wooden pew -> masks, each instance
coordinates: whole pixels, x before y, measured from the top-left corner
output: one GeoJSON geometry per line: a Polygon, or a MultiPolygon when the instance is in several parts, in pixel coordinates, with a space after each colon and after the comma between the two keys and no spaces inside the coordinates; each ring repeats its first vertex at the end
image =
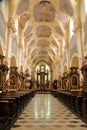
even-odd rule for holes
{"type": "Polygon", "coordinates": [[[29,101],[31,100],[35,93],[35,91],[33,90],[29,90],[25,91],[21,91],[13,92],[4,93],[0,94],[0,113],[2,113],[2,110],[4,112],[3,117],[2,119],[2,116],[1,114],[0,117],[1,121],[0,119],[0,125],[1,129],[0,130],[4,130],[5,130],[5,128],[6,126],[6,130],[8,129],[10,129],[10,128],[15,121],[21,113],[24,108],[29,101]],[[4,128],[2,122],[4,121],[3,119],[7,119],[5,120],[6,122],[6,123],[5,127],[4,128]]]}

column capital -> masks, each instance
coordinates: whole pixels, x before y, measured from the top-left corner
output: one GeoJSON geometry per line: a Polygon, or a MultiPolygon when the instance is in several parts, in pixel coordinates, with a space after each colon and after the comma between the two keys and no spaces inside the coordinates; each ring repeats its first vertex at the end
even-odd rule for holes
{"type": "Polygon", "coordinates": [[[75,33],[80,29],[82,28],[82,24],[81,19],[80,17],[77,17],[74,23],[74,27],[73,32],[75,33]]]}
{"type": "Polygon", "coordinates": [[[8,28],[12,29],[12,30],[15,34],[16,30],[15,23],[12,17],[9,17],[8,19],[7,26],[8,28]]]}

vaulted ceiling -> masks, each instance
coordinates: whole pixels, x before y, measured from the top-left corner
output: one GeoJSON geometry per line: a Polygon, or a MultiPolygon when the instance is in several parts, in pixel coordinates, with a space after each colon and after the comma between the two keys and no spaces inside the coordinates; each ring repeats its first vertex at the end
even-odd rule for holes
{"type": "Polygon", "coordinates": [[[33,64],[35,65],[40,62],[45,62],[51,65],[53,64],[55,60],[58,55],[59,51],[59,46],[60,38],[62,42],[63,37],[64,39],[66,29],[67,29],[69,17],[72,17],[74,12],[73,11],[73,5],[72,1],[75,1],[73,0],[19,0],[16,11],[17,16],[20,18],[20,26],[24,33],[24,41],[27,42],[27,50],[32,63],[33,64]]]}

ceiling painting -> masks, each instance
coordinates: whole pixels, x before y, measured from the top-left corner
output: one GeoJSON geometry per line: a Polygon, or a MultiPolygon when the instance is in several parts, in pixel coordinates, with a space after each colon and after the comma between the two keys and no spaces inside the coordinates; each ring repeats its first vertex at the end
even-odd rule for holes
{"type": "Polygon", "coordinates": [[[26,29],[24,33],[24,37],[30,33],[31,33],[31,32],[33,28],[33,26],[29,25],[26,29]]]}
{"type": "Polygon", "coordinates": [[[59,25],[55,27],[56,32],[61,36],[63,36],[63,32],[60,26],[59,25]]]}
{"type": "Polygon", "coordinates": [[[38,50],[36,47],[31,53],[31,58],[35,56],[37,54],[38,50]]]}
{"type": "Polygon", "coordinates": [[[48,26],[42,25],[38,27],[37,26],[36,33],[37,37],[50,37],[51,33],[51,30],[48,26]]]}
{"type": "Polygon", "coordinates": [[[19,3],[16,11],[17,15],[19,15],[27,10],[28,10],[29,4],[29,0],[21,0],[19,3]]]}
{"type": "Polygon", "coordinates": [[[33,33],[31,33],[26,36],[25,37],[25,41],[29,41],[33,35],[33,33]]]}
{"type": "Polygon", "coordinates": [[[68,16],[64,14],[58,14],[58,19],[62,24],[63,28],[66,29],[68,24],[68,16]]]}
{"type": "Polygon", "coordinates": [[[29,45],[29,47],[33,45],[35,42],[35,40],[32,40],[29,45]]]}
{"type": "Polygon", "coordinates": [[[47,55],[48,54],[47,50],[39,50],[38,54],[40,55],[40,54],[44,55],[45,53],[47,55]]]}
{"type": "Polygon", "coordinates": [[[60,10],[69,15],[69,16],[73,16],[73,10],[72,5],[70,1],[71,0],[61,0],[60,3],[60,10]]]}
{"type": "Polygon", "coordinates": [[[48,40],[44,39],[41,39],[37,41],[37,46],[49,46],[50,44],[48,40]]]}
{"type": "Polygon", "coordinates": [[[42,1],[36,5],[35,6],[33,11],[34,13],[34,18],[36,22],[50,22],[54,21],[55,13],[55,9],[54,5],[47,1],[42,1]]]}
{"type": "Polygon", "coordinates": [[[23,30],[24,29],[26,21],[30,19],[30,14],[26,13],[20,16],[20,26],[23,30]]]}
{"type": "MultiPolygon", "coordinates": [[[[51,66],[55,61],[55,56],[56,58],[59,54],[59,52],[60,42],[61,44],[66,35],[64,34],[67,32],[69,19],[70,19],[70,16],[73,16],[73,2],[74,0],[16,0],[18,1],[18,5],[16,8],[16,12],[17,16],[19,19],[19,24],[21,28],[20,31],[22,28],[24,35],[24,40],[28,43],[26,48],[30,52],[28,53],[29,59],[33,64],[43,61],[49,63],[51,66]],[[50,2],[52,1],[52,3],[50,2]],[[72,2],[72,4],[70,3],[72,2]]],[[[86,33],[85,36],[86,38],[86,33]]]]}
{"type": "Polygon", "coordinates": [[[53,40],[51,41],[52,45],[53,45],[58,48],[58,46],[55,40],[53,40]]]}

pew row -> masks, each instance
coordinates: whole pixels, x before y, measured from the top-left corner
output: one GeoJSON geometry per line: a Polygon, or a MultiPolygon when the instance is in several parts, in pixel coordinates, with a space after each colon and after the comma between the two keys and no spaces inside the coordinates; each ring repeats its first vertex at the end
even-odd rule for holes
{"type": "Polygon", "coordinates": [[[52,90],[51,93],[53,96],[57,98],[65,105],[70,109],[85,122],[87,123],[87,92],[74,91],[70,91],[58,90],[52,90]]]}
{"type": "Polygon", "coordinates": [[[0,94],[0,130],[9,130],[18,117],[21,113],[26,105],[32,98],[33,97],[34,97],[36,91],[32,89],[33,90],[21,91],[12,92],[4,93],[0,94]]]}

